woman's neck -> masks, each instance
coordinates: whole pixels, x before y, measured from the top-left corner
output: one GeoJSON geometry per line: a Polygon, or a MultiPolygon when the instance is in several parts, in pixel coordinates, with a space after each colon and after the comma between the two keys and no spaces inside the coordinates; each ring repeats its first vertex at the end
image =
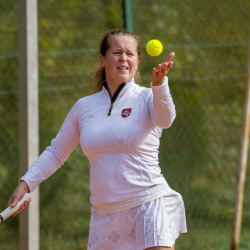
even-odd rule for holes
{"type": "Polygon", "coordinates": [[[119,84],[114,84],[116,85],[109,84],[107,81],[107,86],[106,84],[107,90],[111,98],[113,97],[115,93],[123,83],[119,84]]]}

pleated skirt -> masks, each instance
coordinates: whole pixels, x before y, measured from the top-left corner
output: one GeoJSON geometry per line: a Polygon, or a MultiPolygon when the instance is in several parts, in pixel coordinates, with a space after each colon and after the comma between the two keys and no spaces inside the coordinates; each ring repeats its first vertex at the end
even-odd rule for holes
{"type": "Polygon", "coordinates": [[[169,193],[165,196],[130,209],[121,212],[111,213],[100,213],[92,210],[90,224],[88,247],[88,250],[142,250],[150,247],[161,246],[172,247],[181,233],[186,233],[187,231],[185,211],[184,203],[181,195],[175,191],[171,189],[169,193]]]}

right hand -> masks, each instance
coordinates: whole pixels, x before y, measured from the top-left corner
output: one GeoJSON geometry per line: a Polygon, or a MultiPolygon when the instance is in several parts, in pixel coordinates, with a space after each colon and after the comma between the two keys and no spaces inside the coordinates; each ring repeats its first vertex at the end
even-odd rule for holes
{"type": "MultiPolygon", "coordinates": [[[[28,186],[26,182],[22,181],[21,181],[16,188],[14,192],[10,198],[8,202],[8,205],[13,208],[14,207],[16,206],[18,202],[22,199],[25,194],[30,192],[29,186],[28,186]]],[[[29,201],[25,201],[20,207],[13,215],[15,215],[21,212],[26,209],[29,205],[30,202],[29,201]]]]}

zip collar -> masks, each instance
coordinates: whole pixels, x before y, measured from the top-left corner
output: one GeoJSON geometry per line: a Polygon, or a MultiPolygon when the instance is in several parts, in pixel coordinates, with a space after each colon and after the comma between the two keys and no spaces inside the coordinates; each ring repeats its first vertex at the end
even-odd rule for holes
{"type": "Polygon", "coordinates": [[[124,93],[126,92],[125,89],[128,89],[130,85],[132,85],[134,83],[134,79],[133,78],[130,82],[126,83],[122,83],[115,92],[113,96],[111,97],[113,98],[110,98],[107,88],[107,84],[106,80],[102,82],[103,86],[103,89],[109,97],[111,101],[107,116],[109,117],[111,115],[114,104],[120,95],[122,91],[124,93]]]}
{"type": "MultiPolygon", "coordinates": [[[[121,90],[122,90],[126,83],[122,83],[115,92],[111,99],[111,102],[114,102],[117,98],[121,90]]],[[[108,92],[107,82],[105,81],[102,82],[103,85],[106,89],[108,92]]]]}
{"type": "MultiPolygon", "coordinates": [[[[124,87],[121,90],[119,94],[119,98],[120,97],[127,92],[127,91],[131,86],[135,84],[134,79],[132,79],[132,80],[126,83],[124,83],[124,87]]],[[[106,80],[102,82],[103,87],[102,90],[106,96],[107,95],[109,98],[110,99],[111,99],[107,89],[107,84],[106,80]]]]}
{"type": "MultiPolygon", "coordinates": [[[[122,83],[115,92],[111,99],[111,103],[109,108],[107,116],[109,117],[110,116],[112,112],[113,106],[119,95],[121,91],[125,85],[127,83],[122,83]]],[[[102,82],[103,85],[106,89],[108,92],[107,82],[105,81],[102,82]]]]}

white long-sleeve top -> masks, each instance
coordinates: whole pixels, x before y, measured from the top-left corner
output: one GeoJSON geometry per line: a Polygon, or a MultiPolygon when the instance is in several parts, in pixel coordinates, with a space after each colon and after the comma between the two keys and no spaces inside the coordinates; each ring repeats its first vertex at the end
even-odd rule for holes
{"type": "Polygon", "coordinates": [[[170,93],[167,76],[164,83],[160,86],[153,86],[151,83],[151,88],[142,87],[136,84],[133,80],[125,85],[120,92],[113,106],[111,114],[107,115],[110,108],[111,100],[107,90],[104,86],[102,91],[92,95],[84,97],[77,101],[68,114],[60,130],[55,138],[21,179],[27,183],[31,192],[43,181],[55,172],[58,168],[62,166],[74,149],[80,143],[83,152],[88,158],[90,165],[90,188],[91,194],[90,201],[92,206],[129,200],[137,199],[161,192],[168,185],[165,179],[161,173],[158,160],[159,140],[162,132],[162,128],[166,128],[170,127],[175,117],[175,107],[170,93]]]}

